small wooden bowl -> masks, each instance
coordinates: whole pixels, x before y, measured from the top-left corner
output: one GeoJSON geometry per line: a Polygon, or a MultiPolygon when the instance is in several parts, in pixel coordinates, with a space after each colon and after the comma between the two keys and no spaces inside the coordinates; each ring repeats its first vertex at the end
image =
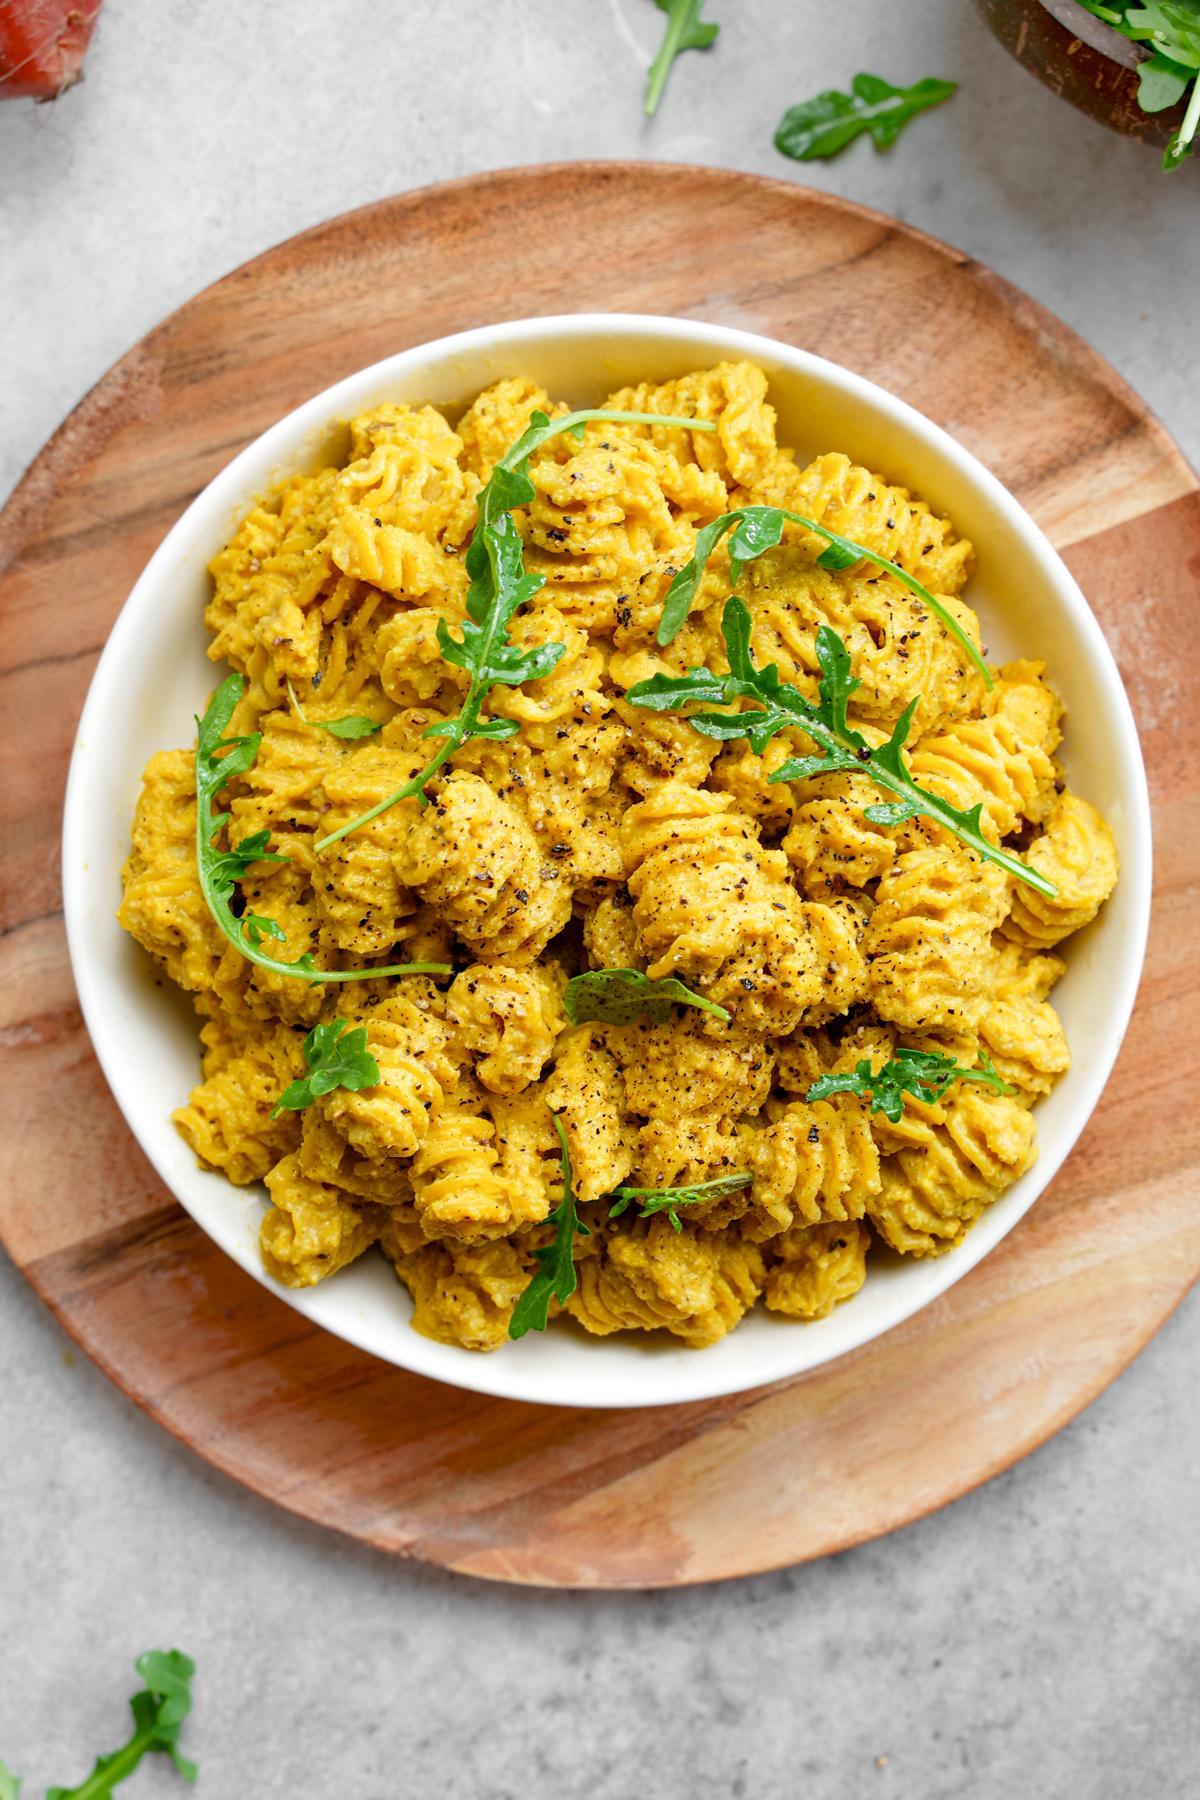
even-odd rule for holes
{"type": "Polygon", "coordinates": [[[1182,124],[1183,104],[1157,114],[1145,114],[1138,105],[1138,66],[1150,53],[1101,21],[1074,0],[977,0],[977,6],[997,37],[1017,60],[1045,85],[1085,113],[1113,129],[1147,143],[1164,146],[1182,124]]]}

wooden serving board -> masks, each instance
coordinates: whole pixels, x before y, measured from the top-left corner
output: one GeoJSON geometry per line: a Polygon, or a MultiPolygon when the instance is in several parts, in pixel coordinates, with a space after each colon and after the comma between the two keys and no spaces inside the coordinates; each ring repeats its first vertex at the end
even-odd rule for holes
{"type": "Polygon", "coordinates": [[[380,203],[294,239],[228,276],[149,335],[90,393],[38,458],[0,519],[0,680],[3,684],[0,989],[0,1238],[65,1327],[130,1397],[200,1454],[263,1496],[370,1544],[495,1579],[570,1586],[664,1586],[738,1575],[810,1558],[889,1531],[966,1492],[1042,1442],[1116,1376],[1176,1305],[1200,1269],[1200,1038],[1189,1016],[1200,982],[1193,895],[1200,880],[1200,661],[1186,648],[1200,574],[1198,483],[1165,433],[1113,371],[1051,315],[965,256],[881,216],[791,184],[698,168],[579,163],[470,179],[380,203]],[[1157,822],[1156,911],[1140,1005],[1108,1092],[1064,1172],[1000,1248],[936,1304],[871,1346],[783,1387],[687,1407],[617,1414],[540,1408],[476,1397],[396,1370],[315,1329],[226,1260],[163,1189],[128,1133],[90,1052],[71,983],[59,906],[58,819],[73,731],[98,651],[133,581],[170,524],[232,454],[297,402],[362,365],[421,340],[505,317],[590,309],[675,313],[748,327],[822,353],[870,376],[951,429],[1006,481],[1063,550],[1113,643],[1141,725],[1157,822]]]}

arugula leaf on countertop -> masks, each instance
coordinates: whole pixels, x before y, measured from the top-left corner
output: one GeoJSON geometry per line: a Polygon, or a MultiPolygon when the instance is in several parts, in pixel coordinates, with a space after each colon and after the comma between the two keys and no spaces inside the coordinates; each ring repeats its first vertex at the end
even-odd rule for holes
{"type": "Polygon", "coordinates": [[[114,1752],[97,1757],[92,1770],[82,1783],[70,1788],[55,1786],[48,1788],[45,1800],[110,1800],[112,1789],[136,1769],[145,1755],[158,1752],[169,1756],[179,1774],[190,1783],[196,1779],[196,1765],[181,1755],[178,1744],[181,1728],[191,1708],[190,1683],[195,1671],[192,1660],[177,1650],[148,1652],[139,1657],[134,1666],[147,1686],[129,1700],[135,1727],[128,1741],[114,1752]]]}
{"type": "Polygon", "coordinates": [[[476,499],[477,523],[464,563],[471,582],[457,638],[444,618],[438,622],[437,639],[444,658],[468,673],[470,681],[460,712],[425,729],[424,737],[442,739],[441,749],[415,777],[360,815],[315,843],[319,853],[409,797],[426,804],[425,786],[458,748],[475,738],[507,739],[519,733],[518,721],[501,717],[481,718],[482,703],[493,686],[514,687],[549,674],[565,653],[565,645],[549,641],[524,649],[508,640],[508,628],[515,613],[543,587],[546,577],[524,570],[524,546],[512,512],[534,500],[537,493],[528,471],[531,457],[547,440],[567,432],[582,440],[585,426],[593,420],[715,432],[713,421],[603,409],[583,409],[550,419],[542,410],[533,411],[527,429],[499,460],[476,499]]]}
{"type": "Polygon", "coordinates": [[[701,50],[710,47],[718,35],[720,27],[717,23],[703,21],[699,18],[705,0],[655,0],[658,9],[667,16],[667,23],[660,47],[648,72],[644,107],[645,115],[652,116],[656,112],[674,62],[681,53],[689,49],[701,50]]]}
{"type": "Polygon", "coordinates": [[[736,589],[744,566],[780,543],[785,523],[791,522],[817,534],[828,546],[817,558],[818,567],[841,573],[863,560],[893,576],[918,597],[951,634],[990,688],[994,680],[981,654],[952,613],[918,579],[894,563],[813,520],[779,507],[745,506],[720,516],[696,532],[692,556],[673,578],[664,599],[657,635],[659,645],[668,645],[683,626],[706,567],[719,542],[729,533],[730,587],[736,589]]]}
{"type": "Polygon", "coordinates": [[[957,83],[928,77],[906,88],[897,87],[878,76],[863,72],[853,78],[850,94],[831,88],[787,110],[775,133],[775,148],[796,161],[832,158],[863,133],[869,134],[877,150],[889,149],[907,124],[920,113],[949,100],[957,91],[957,83]]]}
{"type": "Polygon", "coordinates": [[[692,703],[735,708],[744,699],[757,702],[758,711],[688,712],[687,722],[702,734],[722,742],[745,737],[757,755],[780,730],[800,730],[816,744],[818,753],[794,756],[768,777],[770,784],[853,770],[865,775],[894,799],[865,808],[866,819],[893,827],[910,818],[927,817],[945,827],[981,857],[998,864],[1011,875],[1053,898],[1058,890],[1043,874],[983,836],[981,802],[965,810],[916,785],[902,757],[919,697],[910,700],[887,741],[875,747],[847,720],[847,702],[859,684],[850,674],[850,658],[842,638],[826,623],[817,632],[816,649],[821,672],[818,703],[814,705],[796,686],[782,681],[776,664],[758,669],[751,658],[751,615],[741,599],[732,595],[724,607],[722,629],[731,672],[723,677],[701,667],[684,675],[658,674],[628,690],[629,702],[659,712],[679,712],[692,703]]]}
{"type": "Polygon", "coordinates": [[[668,1018],[675,1004],[706,1010],[727,1024],[731,1016],[725,1008],[695,993],[674,977],[654,979],[633,968],[614,968],[587,971],[568,980],[564,996],[564,1009],[571,1025],[592,1021],[624,1025],[643,1017],[657,1023],[668,1018]]]}
{"type": "Polygon", "coordinates": [[[906,1094],[932,1105],[941,1099],[956,1080],[987,1084],[1000,1093],[1010,1095],[1016,1091],[997,1074],[985,1052],[980,1054],[981,1068],[965,1069],[950,1055],[901,1047],[876,1071],[868,1058],[858,1061],[853,1072],[823,1074],[810,1086],[805,1097],[810,1102],[825,1100],[843,1091],[871,1099],[870,1112],[881,1112],[893,1123],[900,1122],[906,1094]]]}
{"type": "Polygon", "coordinates": [[[20,1800],[21,1780],[15,1776],[4,1762],[0,1759],[0,1800],[20,1800]]]}
{"type": "Polygon", "coordinates": [[[378,1063],[367,1047],[366,1027],[347,1029],[349,1022],[342,1017],[316,1026],[305,1037],[303,1050],[308,1068],[306,1075],[291,1082],[272,1110],[272,1119],[284,1110],[302,1110],[319,1097],[339,1087],[353,1091],[375,1086],[381,1081],[378,1063]]]}
{"type": "Polygon", "coordinates": [[[617,1187],[612,1194],[618,1203],[609,1210],[609,1219],[619,1217],[633,1201],[641,1202],[638,1217],[647,1218],[665,1210],[676,1233],[683,1229],[676,1208],[696,1204],[745,1187],[753,1181],[753,1175],[748,1172],[736,1172],[698,1184],[663,1188],[617,1187]]]}

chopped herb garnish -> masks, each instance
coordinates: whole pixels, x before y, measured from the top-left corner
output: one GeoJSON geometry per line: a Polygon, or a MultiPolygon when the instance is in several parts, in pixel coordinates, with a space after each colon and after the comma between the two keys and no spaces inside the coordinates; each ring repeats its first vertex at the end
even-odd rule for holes
{"type": "Polygon", "coordinates": [[[939,1101],[954,1082],[959,1080],[985,1084],[1001,1093],[1011,1095],[1016,1091],[997,1074],[985,1052],[980,1053],[981,1068],[969,1069],[959,1065],[952,1056],[902,1047],[877,1071],[868,1059],[859,1060],[853,1072],[824,1074],[814,1082],[805,1096],[809,1102],[825,1100],[838,1093],[848,1093],[871,1098],[871,1112],[881,1112],[894,1124],[901,1119],[906,1094],[931,1105],[939,1101]]]}
{"type": "Polygon", "coordinates": [[[827,547],[817,559],[818,567],[841,572],[864,560],[892,575],[916,595],[947,628],[991,689],[994,680],[982,656],[951,612],[916,578],[896,564],[811,519],[780,508],[749,505],[720,516],[696,533],[692,558],[675,574],[665,597],[656,638],[660,645],[669,645],[684,624],[707,564],[720,541],[729,533],[730,590],[736,590],[744,566],[780,543],[786,521],[814,532],[826,541],[827,547]]]}
{"type": "Polygon", "coordinates": [[[216,690],[202,719],[197,719],[197,747],[195,757],[197,811],[196,852],[200,885],[211,915],[229,941],[251,962],[271,972],[316,983],[369,979],[414,973],[449,974],[449,964],[415,963],[351,970],[318,970],[309,951],[290,963],[271,956],[263,947],[265,938],[285,944],[287,936],[276,920],[247,911],[235,912],[234,903],[240,896],[238,884],[256,864],[288,862],[288,857],[269,851],[270,832],[265,830],[252,834],[230,849],[220,851],[215,842],[229,823],[229,815],[215,810],[219,794],[233,777],[243,775],[254,765],[261,743],[261,732],[225,738],[224,734],[245,688],[242,676],[232,673],[216,690]]]}
{"type": "Polygon", "coordinates": [[[681,53],[689,49],[706,49],[712,45],[721,29],[717,23],[703,21],[699,18],[705,0],[655,0],[655,4],[667,17],[667,22],[658,52],[648,72],[644,108],[646,115],[651,116],[656,112],[674,62],[681,53]]]}
{"type": "Polygon", "coordinates": [[[907,87],[897,87],[878,76],[862,72],[854,77],[849,94],[832,88],[788,109],[774,134],[776,148],[789,157],[802,161],[832,158],[862,134],[869,134],[877,150],[888,149],[915,116],[950,99],[957,91],[957,83],[929,77],[907,87]]]}
{"type": "Polygon", "coordinates": [[[1058,890],[1045,876],[983,836],[981,803],[964,810],[915,784],[902,756],[919,698],[911,699],[886,742],[874,748],[847,720],[847,703],[860,684],[850,673],[850,657],[842,639],[832,627],[822,624],[815,639],[821,674],[816,706],[796,687],[781,680],[776,664],[759,669],[752,662],[750,646],[751,616],[743,601],[732,595],[723,609],[723,635],[731,672],[718,676],[701,667],[682,675],[659,674],[629,690],[627,697],[634,704],[660,712],[677,713],[694,704],[734,706],[744,698],[758,703],[758,711],[690,712],[687,723],[704,735],[724,742],[745,737],[755,754],[762,755],[769,741],[781,730],[800,730],[815,742],[821,753],[792,757],[767,778],[772,783],[809,779],[826,774],[852,771],[865,775],[895,799],[865,808],[866,819],[893,828],[911,818],[928,817],[949,830],[980,856],[997,864],[1018,879],[1052,897],[1058,890]]]}
{"type": "Polygon", "coordinates": [[[289,679],[286,684],[288,693],[295,711],[301,722],[343,740],[360,740],[382,730],[382,722],[363,715],[347,715],[333,720],[323,721],[308,719],[289,679]]]}
{"type": "Polygon", "coordinates": [[[590,1236],[590,1228],[579,1218],[573,1191],[573,1174],[567,1136],[560,1117],[552,1111],[551,1115],[561,1151],[563,1190],[559,1206],[548,1216],[555,1229],[555,1239],[535,1252],[538,1268],[518,1300],[509,1323],[509,1338],[516,1341],[532,1329],[542,1331],[547,1329],[551,1297],[564,1304],[575,1291],[577,1283],[574,1261],[574,1243],[576,1236],[590,1236]]]}
{"type": "Polygon", "coordinates": [[[382,730],[382,722],[374,720],[362,715],[348,715],[343,717],[327,721],[306,721],[316,728],[342,740],[361,740],[382,730]]]}
{"type": "MultiPolygon", "coordinates": [[[[179,1651],[149,1651],[138,1658],[134,1666],[146,1685],[129,1700],[135,1727],[128,1741],[114,1752],[98,1756],[89,1775],[79,1785],[71,1787],[52,1786],[46,1790],[46,1800],[109,1800],[114,1787],[132,1773],[147,1754],[162,1753],[170,1758],[179,1774],[190,1783],[196,1779],[196,1765],[179,1753],[178,1742],[182,1726],[191,1708],[190,1682],[194,1674],[194,1663],[179,1651]]],[[[20,1785],[0,1763],[0,1800],[16,1800],[20,1785]]]]}
{"type": "Polygon", "coordinates": [[[574,1025],[593,1020],[620,1025],[628,1024],[640,1018],[659,1023],[669,1017],[673,1006],[680,1005],[703,1009],[728,1024],[730,1015],[725,1008],[695,993],[676,978],[670,977],[655,980],[634,969],[618,968],[589,971],[571,978],[565,990],[564,1006],[569,1022],[574,1025]]]}
{"type": "Polygon", "coordinates": [[[677,1211],[677,1207],[697,1204],[746,1187],[754,1178],[748,1171],[721,1176],[703,1183],[676,1187],[650,1188],[623,1186],[614,1190],[613,1197],[617,1203],[609,1211],[609,1219],[619,1217],[633,1201],[640,1202],[639,1218],[647,1218],[665,1210],[676,1232],[683,1230],[677,1211]]]}
{"type": "Polygon", "coordinates": [[[348,1020],[336,1018],[317,1025],[306,1036],[302,1047],[309,1072],[289,1084],[272,1111],[272,1119],[284,1110],[302,1110],[316,1099],[338,1087],[354,1091],[378,1085],[381,1071],[367,1046],[367,1031],[363,1026],[347,1030],[348,1020]]]}
{"type": "Polygon", "coordinates": [[[512,511],[533,501],[537,492],[527,470],[532,456],[550,438],[567,432],[582,440],[585,425],[592,421],[643,424],[703,431],[716,430],[712,422],[686,418],[589,408],[552,419],[535,409],[528,429],[500,459],[477,497],[477,523],[464,563],[471,582],[458,638],[444,619],[438,621],[437,638],[444,658],[469,673],[468,691],[458,714],[428,726],[423,737],[442,739],[440,750],[416,776],[358,817],[316,842],[318,852],[363,826],[408,797],[426,804],[425,786],[458,748],[477,737],[500,741],[518,734],[518,721],[500,717],[480,717],[483,701],[494,686],[514,687],[549,674],[565,653],[565,645],[548,641],[523,650],[507,638],[514,613],[544,586],[545,576],[525,572],[523,544],[512,511]]]}

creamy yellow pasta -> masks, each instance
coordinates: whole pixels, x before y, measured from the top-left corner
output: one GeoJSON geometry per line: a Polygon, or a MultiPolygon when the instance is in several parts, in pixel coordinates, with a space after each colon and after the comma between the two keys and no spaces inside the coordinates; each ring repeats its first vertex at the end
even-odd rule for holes
{"type": "Polygon", "coordinates": [[[726,667],[719,620],[730,585],[727,551],[713,555],[683,629],[665,649],[655,640],[665,592],[705,523],[734,507],[770,503],[823,523],[917,576],[977,645],[978,623],[965,599],[972,547],[919,499],[831,451],[804,467],[777,440],[763,372],[745,363],[615,394],[610,406],[711,420],[714,433],[603,423],[548,442],[531,461],[536,498],[516,515],[528,568],[546,579],[510,628],[514,643],[566,645],[548,675],[489,693],[487,710],[517,734],[465,743],[430,786],[428,807],[410,798],[321,851],[316,844],[407,781],[429,760],[428,726],[460,708],[468,677],[441,653],[437,625],[463,621],[476,493],[547,395],[520,379],[498,382],[453,422],[435,408],[386,404],[352,421],[340,463],[288,481],[250,513],[212,565],[211,653],[247,678],[233,728],[263,733],[255,765],[229,783],[230,842],[264,831],[282,862],[255,864],[242,895],[322,971],[415,960],[449,963],[453,974],[320,984],[256,967],[218,930],[195,869],[196,789],[190,753],[160,752],[145,771],[120,920],[197,1006],[203,1077],[175,1122],[204,1165],[267,1189],[262,1258],[278,1281],[304,1287],[377,1245],[412,1295],[416,1330],[479,1351],[502,1344],[561,1195],[563,1164],[552,1112],[565,1130],[581,1234],[568,1313],[589,1333],[661,1329],[694,1346],[715,1343],[757,1303],[789,1319],[818,1320],[860,1289],[869,1258],[946,1252],[1036,1156],[1033,1105],[1068,1067],[1067,1041],[1047,996],[1063,970],[1056,947],[1093,918],[1117,879],[1112,833],[1092,806],[1066,789],[1057,757],[1062,709],[1038,662],[1000,668],[990,689],[945,624],[893,575],[865,563],[839,573],[817,565],[824,542],[797,525],[742,574],[755,659],[815,695],[819,626],[837,629],[859,682],[849,718],[874,745],[919,695],[908,760],[915,779],[959,808],[981,804],[984,835],[1018,850],[1058,890],[1053,898],[1020,883],[928,817],[886,827],[866,816],[879,791],[855,771],[774,785],[768,778],[797,746],[778,739],[761,755],[629,702],[627,690],[656,673],[726,667]],[[990,1061],[1002,1086],[956,1082],[933,1104],[911,1095],[895,1120],[852,1091],[808,1098],[820,1075],[883,1065],[902,1047],[990,1061]],[[662,1018],[570,1025],[563,993],[572,974],[608,967],[676,977],[729,1016],[678,1006],[662,1018]],[[364,1028],[380,1079],[276,1114],[280,1094],[304,1069],[304,1033],[335,1017],[364,1028]],[[669,1212],[611,1214],[614,1189],[687,1187],[740,1173],[744,1178],[669,1212]],[[380,727],[357,739],[319,729],[351,713],[380,727]]]}

